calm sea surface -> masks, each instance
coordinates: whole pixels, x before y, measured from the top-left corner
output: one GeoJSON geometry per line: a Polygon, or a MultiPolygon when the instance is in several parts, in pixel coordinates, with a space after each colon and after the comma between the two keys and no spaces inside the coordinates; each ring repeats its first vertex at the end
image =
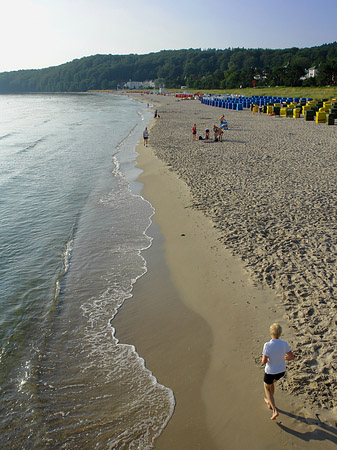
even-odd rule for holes
{"type": "Polygon", "coordinates": [[[140,171],[135,168],[135,147],[151,117],[144,105],[125,97],[107,94],[47,95],[0,96],[0,335],[1,343],[0,366],[0,432],[2,449],[150,449],[172,414],[174,406],[173,392],[168,388],[160,385],[132,346],[118,343],[111,321],[124,300],[132,296],[133,283],[146,272],[146,262],[140,253],[152,243],[146,233],[153,213],[153,207],[140,196],[141,185],[135,181],[140,171]]]}

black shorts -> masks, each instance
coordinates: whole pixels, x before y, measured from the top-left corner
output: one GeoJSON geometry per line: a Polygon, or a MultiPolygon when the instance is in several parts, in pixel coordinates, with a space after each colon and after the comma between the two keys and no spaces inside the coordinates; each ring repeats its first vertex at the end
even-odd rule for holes
{"type": "Polygon", "coordinates": [[[265,373],[264,376],[264,383],[268,384],[269,385],[273,384],[273,382],[278,380],[284,376],[285,374],[285,372],[281,372],[283,373],[273,374],[269,374],[265,373]]]}

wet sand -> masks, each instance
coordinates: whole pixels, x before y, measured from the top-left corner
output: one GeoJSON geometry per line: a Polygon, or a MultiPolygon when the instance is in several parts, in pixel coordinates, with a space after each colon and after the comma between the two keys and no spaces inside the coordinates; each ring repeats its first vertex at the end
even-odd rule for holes
{"type": "Polygon", "coordinates": [[[330,328],[334,316],[333,239],[334,180],[332,176],[335,162],[331,142],[336,136],[336,128],[293,119],[282,119],[224,110],[201,105],[196,101],[177,101],[173,98],[149,96],[139,99],[157,105],[161,115],[150,130],[150,148],[140,147],[139,165],[144,171],[140,179],[145,185],[143,194],[155,207],[154,223],[148,232],[154,236],[153,245],[144,255],[148,262],[148,273],[136,283],[133,299],[125,303],[114,324],[120,341],[133,343],[160,382],[173,389],[176,399],[176,410],[166,429],[156,442],[156,448],[169,450],[267,448],[332,448],[337,442],[337,431],[334,420],[334,361],[335,335],[330,328]],[[276,398],[281,413],[275,422],[269,421],[270,413],[263,401],[263,368],[260,362],[263,343],[269,339],[268,328],[273,321],[281,321],[286,339],[298,357],[294,363],[289,363],[287,377],[277,389],[276,398]],[[223,111],[230,127],[222,143],[192,142],[191,129],[194,122],[200,131],[215,124],[223,111]],[[319,267],[328,280],[316,279],[319,267]],[[319,293],[315,297],[315,279],[319,293]],[[321,288],[324,281],[330,290],[321,288]],[[300,247],[304,235],[306,245],[300,247]],[[322,322],[328,329],[325,335],[322,322]],[[315,256],[316,266],[310,256],[315,256]]]}

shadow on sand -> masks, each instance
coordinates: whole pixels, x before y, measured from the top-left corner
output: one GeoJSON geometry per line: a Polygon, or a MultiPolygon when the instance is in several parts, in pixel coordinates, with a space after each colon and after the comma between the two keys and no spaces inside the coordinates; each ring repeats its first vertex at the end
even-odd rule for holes
{"type": "Polygon", "coordinates": [[[337,444],[337,429],[321,421],[318,414],[316,414],[316,419],[307,418],[284,411],[279,409],[279,412],[290,417],[294,419],[302,422],[317,427],[312,431],[303,433],[292,429],[282,424],[282,422],[277,422],[277,425],[284,431],[302,440],[307,442],[312,441],[330,441],[335,444],[337,444]]]}

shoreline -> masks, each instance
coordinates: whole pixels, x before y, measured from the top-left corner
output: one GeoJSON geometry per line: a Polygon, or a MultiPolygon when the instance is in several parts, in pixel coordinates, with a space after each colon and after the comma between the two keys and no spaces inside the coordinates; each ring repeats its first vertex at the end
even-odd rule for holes
{"type": "MultiPolygon", "coordinates": [[[[145,171],[138,180],[144,183],[143,195],[155,208],[153,229],[157,228],[162,238],[155,238],[150,251],[155,264],[149,262],[149,272],[135,284],[134,296],[135,302],[126,302],[116,320],[125,321],[131,311],[149,325],[147,329],[123,333],[122,327],[116,327],[121,341],[130,338],[160,383],[172,388],[176,398],[176,410],[166,428],[155,444],[155,448],[165,450],[206,448],[210,450],[224,448],[240,449],[244,447],[260,449],[278,442],[280,448],[301,448],[301,438],[312,434],[312,442],[305,444],[310,448],[329,448],[329,444],[335,443],[331,417],[326,415],[324,427],[314,415],[318,412],[304,404],[302,398],[277,389],[276,399],[281,411],[277,428],[269,419],[270,415],[263,402],[263,369],[259,363],[263,343],[268,340],[269,324],[278,319],[284,328],[284,338],[292,344],[298,338],[284,317],[284,308],[279,296],[267,286],[255,286],[239,258],[232,255],[221,242],[219,231],[205,214],[196,208],[187,186],[168,165],[154,155],[159,148],[138,146],[138,166],[145,171]],[[151,324],[159,320],[162,324],[153,340],[151,324]],[[149,306],[146,313],[138,300],[143,297],[147,299],[149,306]],[[175,354],[174,365],[169,361],[175,354]],[[173,330],[178,336],[172,340],[173,330]],[[244,386],[236,381],[245,380],[244,386]]],[[[171,101],[160,117],[168,129],[161,143],[175,148],[169,137],[174,135],[175,130],[165,117],[176,112],[171,101]]],[[[158,127],[156,122],[150,133],[150,146],[152,139],[151,134],[158,127]]],[[[154,103],[150,95],[146,102],[154,103]]],[[[204,115],[211,117],[209,109],[204,115]]]]}

